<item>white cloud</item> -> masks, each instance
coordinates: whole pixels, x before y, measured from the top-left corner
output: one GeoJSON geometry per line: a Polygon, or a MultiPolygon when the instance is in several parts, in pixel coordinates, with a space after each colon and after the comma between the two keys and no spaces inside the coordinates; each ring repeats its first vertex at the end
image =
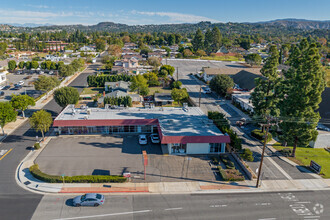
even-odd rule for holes
{"type": "MultiPolygon", "coordinates": [[[[168,17],[170,22],[179,23],[177,22],[193,23],[202,21],[219,22],[218,20],[202,16],[194,15],[190,14],[186,14],[173,12],[154,12],[136,11],[132,11],[133,14],[145,15],[149,16],[153,16],[168,17]]],[[[161,23],[169,23],[165,21],[161,23]]]]}
{"type": "Polygon", "coordinates": [[[51,8],[49,6],[45,5],[37,5],[25,4],[24,6],[35,8],[44,9],[46,9],[51,8]]]}

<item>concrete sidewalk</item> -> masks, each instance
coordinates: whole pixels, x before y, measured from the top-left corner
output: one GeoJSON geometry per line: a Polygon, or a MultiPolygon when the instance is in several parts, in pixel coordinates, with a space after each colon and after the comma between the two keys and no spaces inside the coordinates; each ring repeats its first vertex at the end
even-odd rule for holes
{"type": "MultiPolygon", "coordinates": [[[[57,183],[45,183],[33,177],[29,171],[29,167],[34,164],[34,160],[41,152],[43,148],[37,151],[31,151],[18,167],[16,173],[16,181],[21,187],[30,191],[44,194],[47,193],[89,193],[93,192],[100,193],[153,193],[162,194],[197,193],[228,193],[251,192],[264,192],[287,191],[312,190],[330,190],[330,179],[310,179],[288,180],[263,180],[260,187],[256,189],[256,180],[247,180],[239,182],[227,182],[223,181],[209,182],[198,181],[190,182],[166,182],[144,183],[134,183],[130,182],[122,183],[57,183]]],[[[47,137],[42,145],[45,146],[50,141],[51,137],[47,137]]]]}

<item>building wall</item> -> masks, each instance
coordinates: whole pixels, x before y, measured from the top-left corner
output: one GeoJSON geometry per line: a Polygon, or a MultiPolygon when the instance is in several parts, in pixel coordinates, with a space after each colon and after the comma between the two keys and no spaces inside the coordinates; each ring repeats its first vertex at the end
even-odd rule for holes
{"type": "Polygon", "coordinates": [[[188,143],[187,146],[187,154],[205,154],[209,153],[209,148],[210,150],[209,143],[188,143]]]}

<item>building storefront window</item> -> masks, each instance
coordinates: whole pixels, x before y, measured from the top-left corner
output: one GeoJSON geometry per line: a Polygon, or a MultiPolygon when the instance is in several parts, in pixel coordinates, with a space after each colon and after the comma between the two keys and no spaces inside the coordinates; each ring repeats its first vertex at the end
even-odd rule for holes
{"type": "Polygon", "coordinates": [[[173,145],[172,143],[171,152],[173,154],[182,153],[186,153],[186,146],[187,146],[186,144],[174,143],[173,145]]]}
{"type": "Polygon", "coordinates": [[[210,148],[210,153],[221,153],[221,143],[211,143],[209,144],[210,148]]]}

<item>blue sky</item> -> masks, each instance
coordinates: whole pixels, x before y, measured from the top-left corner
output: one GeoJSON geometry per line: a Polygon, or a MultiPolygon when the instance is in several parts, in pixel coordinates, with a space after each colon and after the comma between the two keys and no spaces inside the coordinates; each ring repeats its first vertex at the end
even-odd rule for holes
{"type": "Polygon", "coordinates": [[[190,23],[195,23],[200,21],[223,22],[248,22],[265,21],[286,18],[293,18],[317,20],[330,20],[330,0],[203,0],[162,0],[124,0],[120,1],[116,0],[19,0],[12,1],[6,0],[1,3],[0,14],[0,23],[35,23],[42,24],[46,23],[57,24],[94,24],[104,21],[109,21],[133,25],[138,24],[190,23]]]}

